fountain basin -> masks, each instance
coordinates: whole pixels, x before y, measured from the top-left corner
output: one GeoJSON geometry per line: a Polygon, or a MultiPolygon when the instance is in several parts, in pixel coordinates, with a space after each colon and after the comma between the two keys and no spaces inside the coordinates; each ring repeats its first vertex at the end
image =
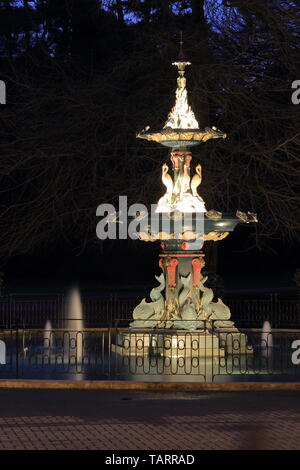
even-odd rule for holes
{"type": "Polygon", "coordinates": [[[201,142],[205,142],[211,139],[222,138],[226,139],[227,134],[215,128],[206,127],[203,129],[190,129],[181,129],[165,128],[161,130],[156,131],[146,130],[148,131],[143,131],[137,134],[137,138],[140,138],[156,142],[173,149],[180,149],[187,148],[193,146],[199,145],[201,142]]]}

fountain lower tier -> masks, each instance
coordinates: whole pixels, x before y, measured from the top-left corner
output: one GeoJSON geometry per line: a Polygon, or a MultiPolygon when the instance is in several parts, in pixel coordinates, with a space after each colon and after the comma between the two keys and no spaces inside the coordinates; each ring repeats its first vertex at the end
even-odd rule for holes
{"type": "Polygon", "coordinates": [[[143,241],[168,241],[168,247],[172,250],[180,249],[180,241],[195,242],[191,246],[194,251],[199,251],[205,241],[219,241],[225,238],[235,229],[238,224],[255,222],[255,214],[238,212],[238,215],[230,214],[222,214],[219,212],[212,210],[205,213],[183,213],[177,212],[155,214],[149,223],[145,216],[144,220],[140,217],[136,224],[138,229],[136,232],[136,237],[143,241]]]}
{"type": "MultiPolygon", "coordinates": [[[[229,307],[219,298],[215,300],[213,290],[205,285],[208,278],[201,273],[205,265],[204,254],[201,250],[203,242],[197,247],[199,241],[171,239],[161,242],[162,251],[159,256],[159,266],[162,271],[160,275],[155,277],[159,285],[151,290],[149,302],[145,298],[136,306],[133,312],[133,320],[130,324],[130,332],[120,334],[117,339],[116,352],[127,355],[146,355],[180,357],[218,356],[232,353],[234,343],[238,337],[239,348],[239,354],[247,354],[250,350],[247,345],[247,337],[237,329],[231,319],[231,313],[229,307]],[[161,331],[158,335],[152,332],[161,331]]],[[[229,227],[232,231],[239,220],[235,220],[229,227]]],[[[215,220],[211,225],[216,228],[215,220]]]]}
{"type": "Polygon", "coordinates": [[[140,329],[119,333],[117,337],[116,345],[113,345],[113,351],[123,356],[169,357],[173,357],[177,358],[181,357],[186,358],[213,357],[218,358],[233,354],[248,355],[253,353],[253,349],[247,342],[247,336],[234,328],[228,329],[223,329],[214,332],[207,329],[189,331],[179,330],[158,330],[140,329]]]}
{"type": "Polygon", "coordinates": [[[202,271],[205,264],[203,251],[192,250],[188,242],[181,242],[177,240],[172,240],[161,243],[162,251],[159,257],[159,263],[162,273],[156,277],[159,285],[150,291],[150,303],[144,298],[133,312],[133,321],[130,325],[131,328],[172,328],[184,330],[192,330],[216,327],[233,328],[234,324],[230,320],[230,310],[220,299],[214,301],[214,295],[212,290],[204,285],[208,278],[203,276],[202,271]]]}

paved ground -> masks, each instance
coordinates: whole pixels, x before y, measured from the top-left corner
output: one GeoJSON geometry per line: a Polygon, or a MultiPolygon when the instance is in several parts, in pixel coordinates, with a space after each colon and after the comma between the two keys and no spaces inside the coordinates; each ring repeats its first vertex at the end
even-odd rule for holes
{"type": "Polygon", "coordinates": [[[0,449],[53,449],[160,450],[233,449],[300,449],[300,392],[151,392],[44,390],[0,390],[0,449]]]}

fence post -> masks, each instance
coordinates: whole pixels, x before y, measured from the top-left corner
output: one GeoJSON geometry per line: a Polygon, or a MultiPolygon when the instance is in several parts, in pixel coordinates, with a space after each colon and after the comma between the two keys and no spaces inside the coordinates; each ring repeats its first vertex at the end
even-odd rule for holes
{"type": "Polygon", "coordinates": [[[9,306],[8,304],[9,312],[9,328],[12,328],[13,327],[12,323],[13,325],[12,314],[12,297],[10,294],[8,298],[9,306]]]}
{"type": "Polygon", "coordinates": [[[20,378],[19,377],[19,347],[18,349],[19,337],[18,324],[16,324],[16,379],[20,378]]]}
{"type": "Polygon", "coordinates": [[[115,306],[115,296],[112,294],[110,294],[110,316],[108,325],[110,329],[111,328],[112,328],[114,324],[115,306]]]}
{"type": "Polygon", "coordinates": [[[269,320],[271,324],[272,327],[274,327],[274,310],[275,306],[273,295],[273,293],[270,293],[270,302],[269,314],[268,316],[270,317],[266,320],[269,320]]]}
{"type": "Polygon", "coordinates": [[[111,329],[109,326],[108,331],[108,378],[112,378],[110,377],[111,373],[111,329]]]}
{"type": "Polygon", "coordinates": [[[273,296],[274,301],[274,305],[275,319],[275,326],[277,329],[280,325],[280,318],[278,318],[279,316],[279,311],[278,294],[276,293],[274,293],[274,298],[273,296]]]}

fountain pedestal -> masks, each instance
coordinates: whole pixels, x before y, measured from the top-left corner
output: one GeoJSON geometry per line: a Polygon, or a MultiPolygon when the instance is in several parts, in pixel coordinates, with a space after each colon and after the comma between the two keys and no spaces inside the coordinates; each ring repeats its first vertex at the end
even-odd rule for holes
{"type": "Polygon", "coordinates": [[[225,353],[224,348],[220,347],[220,338],[216,335],[211,333],[207,330],[202,331],[170,330],[169,331],[153,332],[142,332],[136,331],[119,333],[117,337],[117,344],[113,346],[113,351],[124,356],[179,357],[187,358],[194,357],[223,357],[225,353]]]}

